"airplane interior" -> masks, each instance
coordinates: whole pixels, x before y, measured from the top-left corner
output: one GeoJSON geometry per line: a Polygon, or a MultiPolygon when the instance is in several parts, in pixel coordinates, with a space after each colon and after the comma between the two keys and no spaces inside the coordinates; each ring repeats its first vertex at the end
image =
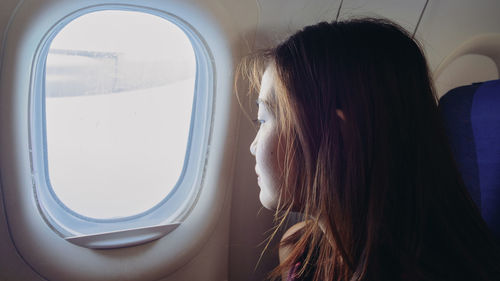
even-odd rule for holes
{"type": "Polygon", "coordinates": [[[445,124],[464,182],[492,232],[500,240],[500,144],[500,0],[112,0],[0,0],[0,280],[11,281],[229,281],[265,280],[279,262],[277,249],[281,235],[302,217],[294,213],[269,241],[275,229],[275,214],[261,205],[255,169],[255,160],[248,149],[257,132],[251,120],[256,114],[255,96],[247,96],[249,82],[235,77],[241,59],[256,51],[272,47],[303,27],[323,21],[331,22],[365,17],[386,18],[400,25],[420,43],[428,62],[445,124]]]}

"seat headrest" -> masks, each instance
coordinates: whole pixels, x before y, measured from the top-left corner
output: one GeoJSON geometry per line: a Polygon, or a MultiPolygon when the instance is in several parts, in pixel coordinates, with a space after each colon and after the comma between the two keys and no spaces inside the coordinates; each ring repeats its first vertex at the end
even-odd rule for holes
{"type": "Polygon", "coordinates": [[[496,237],[500,239],[500,80],[494,80],[453,89],[447,93],[441,98],[439,107],[455,158],[465,184],[475,202],[479,208],[484,219],[496,237]]]}

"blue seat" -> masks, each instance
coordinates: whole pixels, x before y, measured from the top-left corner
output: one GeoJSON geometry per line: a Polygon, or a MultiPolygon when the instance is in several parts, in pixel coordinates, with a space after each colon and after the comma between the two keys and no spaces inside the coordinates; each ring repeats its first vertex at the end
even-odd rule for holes
{"type": "Polygon", "coordinates": [[[476,204],[479,208],[484,219],[495,236],[500,240],[500,80],[494,80],[456,88],[445,94],[440,100],[439,106],[455,159],[465,184],[476,204]]]}

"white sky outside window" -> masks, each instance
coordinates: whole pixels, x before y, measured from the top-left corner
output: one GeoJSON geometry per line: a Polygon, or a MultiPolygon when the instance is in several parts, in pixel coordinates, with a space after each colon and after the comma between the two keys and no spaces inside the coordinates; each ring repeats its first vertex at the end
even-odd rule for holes
{"type": "Polygon", "coordinates": [[[181,176],[188,139],[196,71],[195,54],[188,38],[181,29],[163,18],[146,13],[123,11],[100,11],[84,15],[72,21],[60,31],[51,43],[46,63],[46,81],[45,86],[47,155],[48,171],[51,185],[56,195],[68,208],[84,216],[100,219],[121,218],[141,213],[153,207],[166,197],[181,176]]]}

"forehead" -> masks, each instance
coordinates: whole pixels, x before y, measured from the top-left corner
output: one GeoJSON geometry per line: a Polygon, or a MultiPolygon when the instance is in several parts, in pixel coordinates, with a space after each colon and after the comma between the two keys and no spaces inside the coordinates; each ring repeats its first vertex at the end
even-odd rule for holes
{"type": "Polygon", "coordinates": [[[275,99],[274,94],[274,87],[275,81],[274,68],[270,65],[265,70],[261,80],[260,85],[259,97],[257,100],[257,104],[259,105],[259,109],[264,105],[268,110],[272,110],[273,107],[271,105],[273,100],[275,99]]]}
{"type": "Polygon", "coordinates": [[[274,78],[274,72],[273,67],[269,66],[268,66],[265,71],[262,77],[258,100],[259,103],[263,102],[264,103],[268,103],[271,101],[274,90],[274,78]]]}

